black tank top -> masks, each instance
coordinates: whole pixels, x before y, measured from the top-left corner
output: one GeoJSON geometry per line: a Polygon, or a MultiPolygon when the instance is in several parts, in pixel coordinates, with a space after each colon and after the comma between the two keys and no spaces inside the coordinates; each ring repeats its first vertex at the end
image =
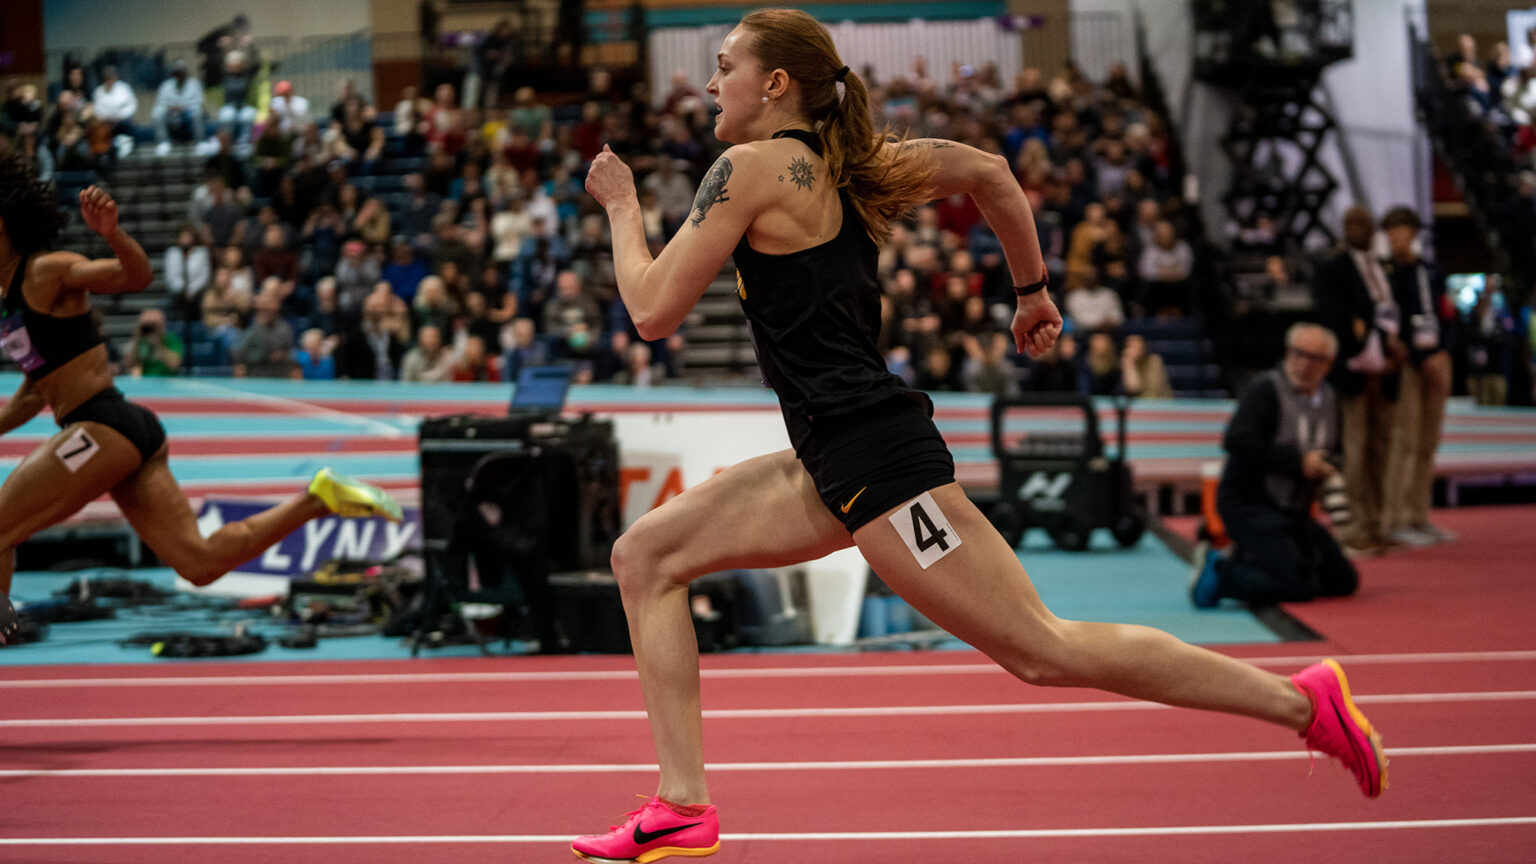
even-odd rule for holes
{"type": "Polygon", "coordinates": [[[101,335],[91,318],[90,312],[68,317],[54,317],[32,309],[26,302],[22,288],[30,255],[20,262],[0,305],[0,346],[11,360],[17,364],[30,380],[38,381],[71,360],[103,342],[101,335]]]}
{"type": "MultiPolygon", "coordinates": [[[[745,234],[732,253],[738,273],[738,291],[765,383],[777,393],[793,447],[798,453],[818,417],[845,414],[909,391],[903,380],[889,372],[876,344],[881,324],[880,290],[877,274],[878,248],[861,223],[845,189],[839,189],[842,218],[839,234],[823,244],[784,255],[765,254],[752,249],[745,234]]],[[[794,137],[821,156],[820,142],[812,132],[785,129],[772,137],[794,137]]]]}

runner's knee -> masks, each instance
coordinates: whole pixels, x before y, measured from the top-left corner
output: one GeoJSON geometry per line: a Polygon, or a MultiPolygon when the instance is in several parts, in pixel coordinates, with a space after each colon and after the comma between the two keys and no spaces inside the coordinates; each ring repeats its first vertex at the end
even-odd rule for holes
{"type": "Polygon", "coordinates": [[[202,553],[192,552],[168,552],[160,550],[153,550],[165,565],[169,566],[180,577],[198,587],[203,587],[217,580],[227,571],[216,566],[205,549],[202,553]]]}
{"type": "Polygon", "coordinates": [[[643,522],[635,525],[621,535],[615,543],[610,558],[611,569],[622,592],[629,595],[666,585],[674,581],[673,574],[668,572],[668,561],[664,551],[658,546],[654,532],[648,531],[643,522]]]}
{"type": "Polygon", "coordinates": [[[646,553],[646,546],[640,532],[632,529],[621,535],[615,542],[610,558],[610,566],[622,593],[630,594],[641,589],[655,578],[657,568],[655,556],[646,553]]]}

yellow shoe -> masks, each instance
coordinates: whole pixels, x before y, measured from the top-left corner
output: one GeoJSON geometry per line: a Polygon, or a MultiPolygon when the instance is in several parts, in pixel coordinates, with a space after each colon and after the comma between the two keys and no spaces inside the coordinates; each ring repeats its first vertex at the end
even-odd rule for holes
{"type": "Polygon", "coordinates": [[[389,493],[378,487],[353,479],[327,468],[323,468],[315,475],[308,488],[308,492],[318,497],[333,512],[342,517],[360,517],[381,516],[393,522],[401,521],[402,515],[400,506],[389,493]]]}

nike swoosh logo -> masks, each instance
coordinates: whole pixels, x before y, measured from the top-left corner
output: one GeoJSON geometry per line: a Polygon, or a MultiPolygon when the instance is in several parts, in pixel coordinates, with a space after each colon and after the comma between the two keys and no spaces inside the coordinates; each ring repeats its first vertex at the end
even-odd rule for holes
{"type": "Polygon", "coordinates": [[[860,489],[856,494],[840,507],[841,513],[848,514],[852,506],[857,499],[867,488],[867,486],[860,489]]]}
{"type": "Polygon", "coordinates": [[[638,823],[633,831],[633,839],[636,844],[643,845],[665,836],[700,825],[702,822],[671,827],[653,832],[644,831],[638,823]]]}

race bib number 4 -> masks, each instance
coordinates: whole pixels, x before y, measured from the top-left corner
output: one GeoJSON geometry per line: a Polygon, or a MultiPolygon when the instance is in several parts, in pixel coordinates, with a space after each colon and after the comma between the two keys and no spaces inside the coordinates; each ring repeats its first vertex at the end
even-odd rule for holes
{"type": "Polygon", "coordinates": [[[927,569],[961,545],[961,540],[950,525],[930,493],[925,492],[894,512],[889,519],[923,570],[927,569]]]}

